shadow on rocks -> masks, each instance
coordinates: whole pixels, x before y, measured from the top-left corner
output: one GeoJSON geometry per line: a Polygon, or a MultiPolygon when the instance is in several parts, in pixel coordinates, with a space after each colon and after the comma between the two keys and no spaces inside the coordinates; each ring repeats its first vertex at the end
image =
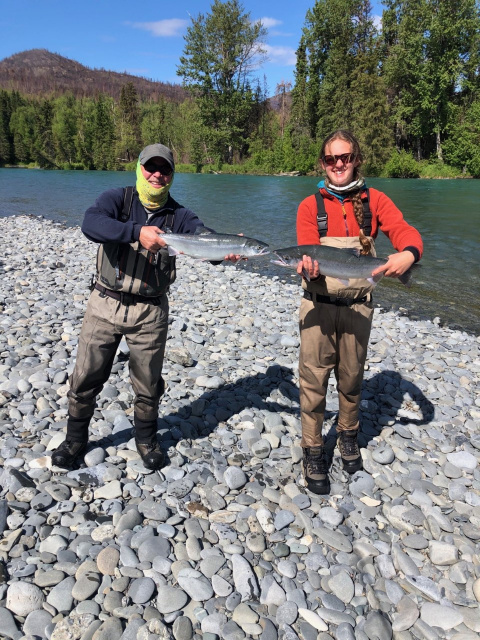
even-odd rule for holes
{"type": "MultiPolygon", "coordinates": [[[[299,436],[301,432],[299,413],[299,394],[292,369],[279,365],[271,365],[266,372],[244,377],[233,383],[226,383],[215,389],[207,390],[199,397],[158,419],[157,435],[165,454],[169,447],[174,447],[178,441],[183,439],[191,441],[207,437],[222,423],[226,422],[233,416],[245,411],[244,420],[264,419],[268,421],[269,427],[282,426],[283,422],[280,413],[291,415],[291,425],[294,425],[299,436]],[[250,418],[248,414],[249,409],[253,410],[250,418]]],[[[126,416],[123,421],[113,433],[89,444],[89,448],[98,447],[117,446],[129,441],[133,435],[133,426],[126,416]]],[[[167,454],[166,465],[170,462],[167,454]]]]}
{"type": "MultiPolygon", "coordinates": [[[[360,411],[360,426],[359,443],[361,447],[366,447],[372,439],[380,434],[384,427],[395,424],[420,426],[430,423],[434,416],[434,405],[415,384],[403,378],[398,372],[386,370],[379,373],[363,381],[360,411]]],[[[325,442],[327,451],[333,453],[336,441],[336,418],[326,435],[325,442]]],[[[331,412],[326,412],[326,418],[336,415],[331,412]]]]}

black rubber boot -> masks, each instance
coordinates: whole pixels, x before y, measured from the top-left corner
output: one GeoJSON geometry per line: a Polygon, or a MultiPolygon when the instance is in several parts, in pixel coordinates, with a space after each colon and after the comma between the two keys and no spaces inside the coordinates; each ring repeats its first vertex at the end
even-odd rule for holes
{"type": "Polygon", "coordinates": [[[328,466],[324,446],[318,447],[303,448],[303,469],[305,482],[308,489],[315,494],[324,495],[329,493],[330,489],[330,484],[328,474],[328,466]]]}
{"type": "Polygon", "coordinates": [[[141,457],[145,467],[152,470],[158,470],[165,466],[165,457],[160,448],[157,438],[157,420],[150,420],[146,421],[134,416],[136,448],[141,457]]]}
{"type": "Polygon", "coordinates": [[[341,456],[344,469],[347,473],[352,474],[362,469],[363,468],[362,459],[357,439],[358,429],[355,430],[343,431],[339,433],[337,443],[341,456]]]}
{"type": "Polygon", "coordinates": [[[145,467],[152,470],[160,470],[165,464],[165,457],[157,441],[156,440],[149,443],[141,443],[136,440],[136,448],[141,457],[145,467]]]}
{"type": "Polygon", "coordinates": [[[87,442],[81,442],[72,440],[67,437],[52,453],[51,460],[52,458],[52,465],[59,467],[66,468],[73,466],[76,460],[83,452],[87,446],[87,442]]]}

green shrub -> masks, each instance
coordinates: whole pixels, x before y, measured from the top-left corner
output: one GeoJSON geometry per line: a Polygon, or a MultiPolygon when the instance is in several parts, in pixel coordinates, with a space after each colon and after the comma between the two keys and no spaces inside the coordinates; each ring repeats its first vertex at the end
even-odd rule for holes
{"type": "Polygon", "coordinates": [[[179,163],[178,162],[175,166],[175,171],[178,173],[199,173],[202,171],[199,171],[197,166],[193,164],[179,163]]]}
{"type": "Polygon", "coordinates": [[[135,161],[132,161],[123,165],[123,170],[127,171],[131,171],[135,172],[136,170],[137,164],[137,160],[133,160],[135,161]]]}
{"type": "Polygon", "coordinates": [[[420,165],[411,154],[403,150],[399,152],[394,151],[392,155],[386,164],[382,173],[383,177],[396,178],[418,178],[420,175],[420,165]]]}
{"type": "Polygon", "coordinates": [[[430,178],[434,179],[443,178],[457,178],[462,176],[462,171],[458,168],[436,161],[438,162],[429,162],[421,163],[420,168],[420,178],[430,178]]]}

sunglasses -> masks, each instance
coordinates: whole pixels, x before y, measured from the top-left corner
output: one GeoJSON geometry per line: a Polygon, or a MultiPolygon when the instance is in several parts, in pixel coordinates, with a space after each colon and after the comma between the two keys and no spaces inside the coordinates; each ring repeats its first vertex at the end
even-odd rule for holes
{"type": "Polygon", "coordinates": [[[173,174],[173,169],[167,164],[163,164],[159,165],[152,161],[147,161],[143,166],[145,170],[149,173],[154,173],[159,172],[164,176],[168,177],[173,174]]]}
{"type": "Polygon", "coordinates": [[[355,153],[347,153],[339,155],[327,155],[323,156],[322,160],[326,166],[335,166],[338,160],[340,160],[344,166],[345,165],[354,161],[355,159],[355,153]]]}

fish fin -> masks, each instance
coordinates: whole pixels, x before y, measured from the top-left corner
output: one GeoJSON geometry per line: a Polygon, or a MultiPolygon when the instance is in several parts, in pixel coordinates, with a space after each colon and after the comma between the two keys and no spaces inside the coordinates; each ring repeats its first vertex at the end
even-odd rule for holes
{"type": "Polygon", "coordinates": [[[175,256],[181,254],[181,252],[173,248],[172,246],[168,245],[168,252],[169,256],[175,256]]]}
{"type": "Polygon", "coordinates": [[[198,226],[200,227],[196,227],[196,228],[193,235],[209,235],[215,232],[213,230],[208,228],[209,227],[202,226],[198,226]]]}
{"type": "Polygon", "coordinates": [[[357,256],[355,257],[360,257],[361,253],[361,249],[357,248],[346,248],[348,249],[344,249],[353,255],[357,256]]]}
{"type": "Polygon", "coordinates": [[[310,282],[311,279],[309,274],[307,270],[303,268],[302,271],[303,277],[308,281],[306,282],[310,282]]]}
{"type": "Polygon", "coordinates": [[[383,272],[365,279],[374,287],[378,284],[378,282],[382,279],[384,274],[383,273],[383,272]]]}

